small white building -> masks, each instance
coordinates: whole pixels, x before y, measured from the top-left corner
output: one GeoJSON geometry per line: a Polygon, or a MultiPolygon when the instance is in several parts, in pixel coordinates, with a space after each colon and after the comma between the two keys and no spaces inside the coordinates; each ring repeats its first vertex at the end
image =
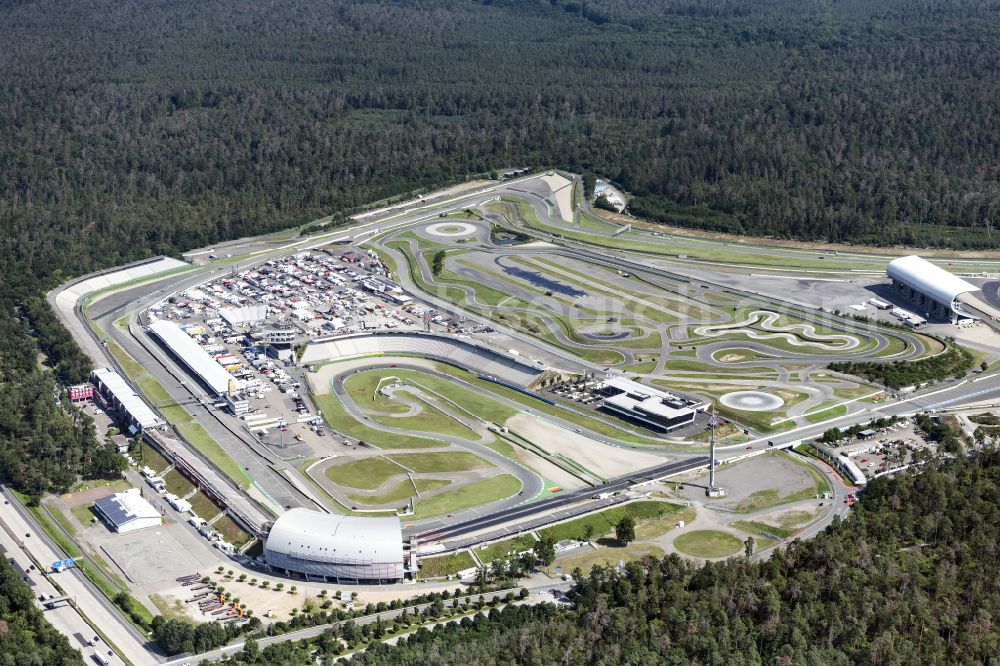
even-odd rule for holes
{"type": "Polygon", "coordinates": [[[146,500],[142,497],[139,488],[133,488],[95,501],[95,512],[114,532],[123,533],[151,527],[158,527],[163,523],[160,513],[146,500]]]}
{"type": "Polygon", "coordinates": [[[180,498],[175,495],[168,493],[164,497],[170,505],[177,511],[183,513],[191,510],[191,505],[187,500],[180,498]]]}

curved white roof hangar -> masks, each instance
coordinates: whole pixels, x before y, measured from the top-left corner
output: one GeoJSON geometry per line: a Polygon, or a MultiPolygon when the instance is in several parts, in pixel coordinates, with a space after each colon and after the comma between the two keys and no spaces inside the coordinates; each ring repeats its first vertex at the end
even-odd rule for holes
{"type": "Polygon", "coordinates": [[[404,577],[403,541],[399,519],[395,517],[371,518],[328,514],[296,507],[276,518],[265,542],[265,559],[271,567],[304,574],[360,580],[397,580],[404,577]]]}
{"type": "Polygon", "coordinates": [[[927,295],[930,298],[953,311],[955,299],[961,294],[980,290],[979,288],[935,265],[915,255],[911,255],[893,260],[888,264],[887,275],[913,289],[927,295]]]}

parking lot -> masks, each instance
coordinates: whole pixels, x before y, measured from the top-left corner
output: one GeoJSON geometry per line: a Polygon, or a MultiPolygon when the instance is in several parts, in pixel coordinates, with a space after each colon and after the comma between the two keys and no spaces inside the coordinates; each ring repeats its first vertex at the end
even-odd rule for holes
{"type": "Polygon", "coordinates": [[[909,418],[899,422],[892,426],[860,435],[835,448],[836,453],[852,460],[869,480],[877,475],[906,465],[913,461],[914,453],[922,449],[936,451],[936,445],[928,440],[916,425],[913,419],[909,418]]]}
{"type": "MultiPolygon", "coordinates": [[[[301,372],[293,366],[295,347],[322,336],[389,330],[452,330],[461,325],[415,302],[387,277],[385,269],[375,254],[344,246],[335,246],[328,249],[303,252],[241,271],[234,269],[150,308],[151,318],[173,321],[235,378],[242,382],[247,408],[237,413],[247,429],[269,445],[282,449],[282,456],[308,455],[313,447],[324,448],[322,419],[307,402],[301,372]]],[[[215,407],[226,407],[221,400],[215,407]]]]}

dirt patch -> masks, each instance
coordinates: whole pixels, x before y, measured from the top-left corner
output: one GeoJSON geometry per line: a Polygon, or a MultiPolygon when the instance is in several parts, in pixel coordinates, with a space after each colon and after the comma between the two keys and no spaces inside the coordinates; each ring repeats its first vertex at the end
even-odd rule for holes
{"type": "Polygon", "coordinates": [[[567,179],[560,175],[550,175],[542,176],[541,180],[549,186],[553,193],[558,212],[563,221],[568,222],[572,222],[574,218],[573,214],[574,210],[572,198],[573,187],[572,186],[572,181],[567,179]]]}
{"type": "MultiPolygon", "coordinates": [[[[328,599],[332,601],[332,608],[343,608],[346,601],[350,600],[351,593],[356,591],[359,595],[354,604],[362,607],[368,603],[389,602],[396,599],[408,599],[417,595],[434,591],[453,590],[457,586],[454,581],[438,585],[424,584],[417,586],[386,585],[381,589],[374,589],[364,586],[328,584],[307,582],[263,575],[259,572],[247,572],[248,578],[241,583],[237,578],[224,578],[211,569],[211,573],[203,572],[230,592],[233,598],[239,598],[242,606],[253,610],[255,615],[263,617],[267,610],[271,611],[271,620],[286,620],[290,618],[292,608],[302,609],[308,599],[318,606],[328,599]],[[336,591],[342,591],[342,602],[334,598],[336,591]],[[268,589],[261,588],[260,583],[266,579],[269,583],[268,589]],[[283,584],[283,590],[274,589],[279,582],[283,584]],[[291,594],[290,587],[296,585],[296,594],[291,594]],[[250,584],[251,579],[257,579],[255,586],[250,584]],[[327,592],[326,596],[320,595],[323,590],[327,592]]],[[[189,598],[193,594],[178,587],[159,594],[170,603],[179,598],[189,598]]],[[[187,611],[187,615],[198,621],[206,621],[211,616],[202,616],[197,609],[197,604],[192,604],[196,607],[187,611]]]]}
{"type": "Polygon", "coordinates": [[[753,520],[760,522],[772,524],[794,529],[806,525],[816,518],[818,512],[798,507],[778,510],[757,517],[753,520]]]}
{"type": "Polygon", "coordinates": [[[665,463],[665,458],[650,453],[629,449],[609,446],[556,425],[527,414],[519,414],[508,419],[505,424],[510,430],[536,444],[552,454],[561,454],[572,459],[589,470],[602,476],[610,478],[625,475],[636,471],[665,463]]]}
{"type": "Polygon", "coordinates": [[[517,460],[537,473],[546,480],[565,490],[574,490],[585,486],[584,482],[580,479],[539,455],[527,450],[514,446],[515,456],[517,460]]]}
{"type": "Polygon", "coordinates": [[[96,487],[74,493],[68,493],[59,497],[68,507],[72,507],[92,503],[99,499],[110,496],[116,492],[114,488],[110,487],[96,487]]]}

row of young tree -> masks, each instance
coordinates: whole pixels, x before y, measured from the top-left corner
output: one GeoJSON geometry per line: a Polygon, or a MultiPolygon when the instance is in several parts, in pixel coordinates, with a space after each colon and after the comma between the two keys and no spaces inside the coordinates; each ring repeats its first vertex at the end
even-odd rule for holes
{"type": "MultiPolygon", "coordinates": [[[[837,362],[827,365],[831,370],[845,374],[856,375],[894,389],[951,379],[959,379],[965,376],[975,363],[975,358],[969,350],[955,343],[949,343],[948,348],[940,354],[912,361],[876,362],[837,362]]],[[[986,367],[985,361],[981,366],[984,371],[986,367]]]]}

